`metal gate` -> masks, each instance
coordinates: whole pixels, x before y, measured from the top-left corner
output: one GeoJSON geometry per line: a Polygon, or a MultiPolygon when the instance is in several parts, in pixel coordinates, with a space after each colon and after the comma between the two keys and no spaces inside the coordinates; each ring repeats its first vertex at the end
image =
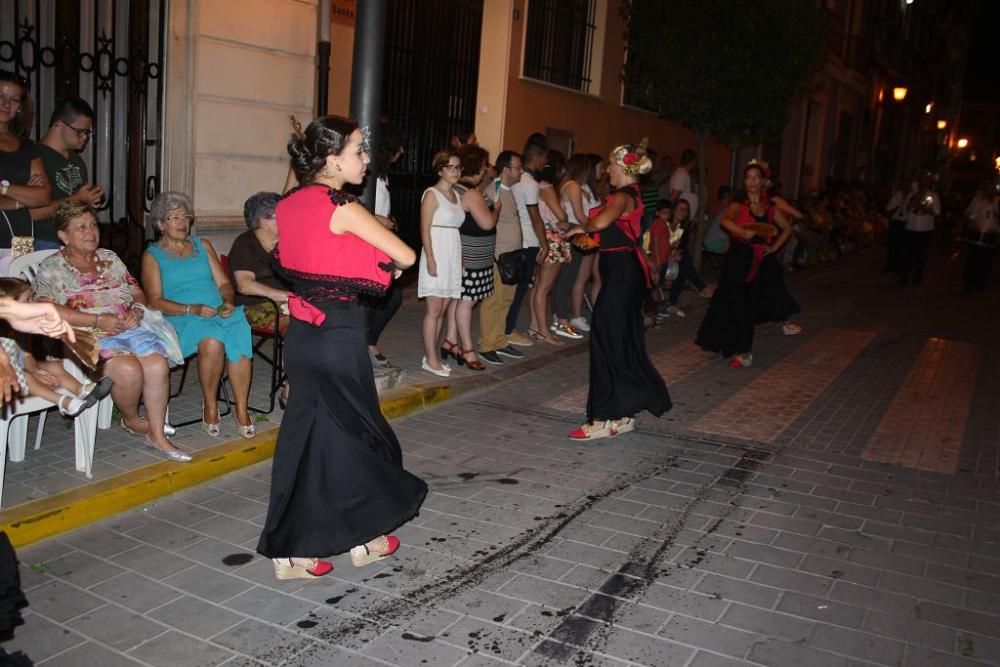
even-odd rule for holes
{"type": "Polygon", "coordinates": [[[419,247],[419,201],[422,191],[437,179],[429,167],[434,153],[447,146],[451,137],[474,127],[476,107],[483,0],[395,0],[391,5],[386,27],[382,105],[384,115],[402,128],[407,137],[404,155],[390,175],[393,213],[399,222],[399,235],[413,247],[419,247]]]}
{"type": "Polygon", "coordinates": [[[35,116],[31,138],[37,140],[46,132],[51,111],[63,97],[83,97],[95,109],[94,132],[82,156],[89,168],[90,180],[106,189],[106,199],[99,212],[103,245],[116,251],[133,271],[137,271],[144,241],[144,222],[149,203],[160,188],[165,8],[166,0],[0,0],[0,68],[15,72],[29,80],[35,116]]]}

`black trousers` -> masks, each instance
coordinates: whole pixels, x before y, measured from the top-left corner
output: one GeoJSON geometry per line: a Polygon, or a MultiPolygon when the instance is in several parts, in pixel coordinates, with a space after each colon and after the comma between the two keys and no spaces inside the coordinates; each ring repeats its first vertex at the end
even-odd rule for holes
{"type": "Polygon", "coordinates": [[[533,284],[539,247],[535,246],[522,249],[523,272],[522,279],[517,285],[513,300],[508,311],[506,320],[505,333],[509,334],[515,331],[523,299],[533,284]]]}
{"type": "Polygon", "coordinates": [[[903,255],[900,272],[900,284],[905,285],[912,281],[915,285],[922,283],[929,248],[933,231],[921,232],[905,230],[905,251],[903,255]]]}
{"type": "Polygon", "coordinates": [[[971,243],[964,243],[963,287],[966,292],[983,291],[988,283],[992,264],[996,251],[996,247],[971,243]]]}
{"type": "Polygon", "coordinates": [[[386,295],[382,298],[368,303],[370,311],[367,343],[371,346],[377,345],[381,334],[388,323],[399,308],[402,301],[402,291],[397,281],[393,281],[386,295]]]}
{"type": "Polygon", "coordinates": [[[905,249],[905,241],[906,237],[905,220],[890,220],[887,238],[887,259],[886,272],[900,272],[902,268],[902,259],[905,249]]]}

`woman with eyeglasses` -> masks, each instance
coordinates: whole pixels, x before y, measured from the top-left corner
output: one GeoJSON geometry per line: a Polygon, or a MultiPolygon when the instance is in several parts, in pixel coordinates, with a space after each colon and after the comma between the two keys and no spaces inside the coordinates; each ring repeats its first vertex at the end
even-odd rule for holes
{"type": "Polygon", "coordinates": [[[420,223],[422,250],[419,262],[418,297],[426,299],[426,310],[422,326],[425,355],[422,361],[422,369],[440,377],[449,377],[452,368],[442,361],[447,354],[452,354],[456,344],[445,341],[439,349],[445,314],[451,301],[462,297],[462,245],[459,231],[465,220],[466,213],[458,194],[453,189],[461,177],[461,161],[455,150],[447,149],[437,153],[433,159],[432,166],[438,177],[437,182],[425,191],[421,200],[420,223]]]}
{"type": "Polygon", "coordinates": [[[0,70],[0,273],[5,274],[13,252],[18,255],[33,251],[34,237],[32,220],[28,209],[48,205],[51,199],[51,190],[37,145],[26,137],[32,118],[32,112],[27,82],[19,76],[8,71],[0,70]]]}
{"type": "Polygon", "coordinates": [[[224,364],[234,393],[234,415],[239,434],[248,440],[256,435],[254,423],[248,412],[248,397],[252,373],[252,356],[251,331],[242,306],[234,306],[235,290],[213,247],[208,241],[192,235],[193,209],[190,199],[180,192],[162,192],[151,202],[150,220],[162,235],[159,241],[149,246],[142,258],[142,281],[150,307],[162,312],[178,332],[182,354],[186,358],[198,353],[198,373],[203,396],[202,430],[209,435],[217,438],[221,433],[217,397],[224,364]]]}

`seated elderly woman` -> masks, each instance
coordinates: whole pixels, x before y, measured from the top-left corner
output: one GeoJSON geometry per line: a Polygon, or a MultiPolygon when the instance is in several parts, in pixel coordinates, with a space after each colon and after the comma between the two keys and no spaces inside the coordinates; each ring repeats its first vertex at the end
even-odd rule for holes
{"type": "MultiPolygon", "coordinates": [[[[248,228],[234,240],[229,255],[229,266],[237,291],[235,304],[244,306],[247,319],[253,327],[272,330],[277,318],[279,331],[283,335],[289,325],[287,310],[279,313],[274,304],[282,308],[289,298],[288,284],[274,273],[271,263],[271,255],[278,242],[275,208],[281,196],[272,192],[258,192],[247,199],[244,205],[244,218],[248,228]]],[[[288,387],[286,382],[283,387],[280,399],[283,409],[287,399],[288,387]]]]}
{"type": "Polygon", "coordinates": [[[220,428],[217,395],[224,364],[234,391],[235,416],[239,432],[245,438],[255,437],[255,427],[248,411],[248,397],[252,372],[252,348],[250,327],[241,308],[234,305],[234,290],[210,242],[190,234],[194,209],[188,197],[180,192],[162,192],[153,200],[149,214],[151,221],[162,234],[161,239],[148,247],[142,258],[142,278],[150,306],[163,312],[177,331],[184,358],[198,353],[198,373],[203,395],[202,429],[210,436],[219,436],[220,428]]]}
{"type": "Polygon", "coordinates": [[[145,444],[162,457],[184,462],[192,459],[165,436],[165,421],[169,390],[169,364],[182,363],[179,346],[171,330],[156,313],[145,309],[146,296],[121,261],[112,251],[98,248],[99,233],[94,211],[88,205],[70,201],[61,205],[53,214],[53,222],[63,248],[41,262],[34,282],[35,300],[54,303],[60,316],[72,326],[88,328],[99,341],[104,376],[113,379],[111,396],[122,415],[121,427],[134,435],[143,435],[145,444]],[[138,409],[140,395],[145,403],[146,417],[140,417],[138,409]]]}

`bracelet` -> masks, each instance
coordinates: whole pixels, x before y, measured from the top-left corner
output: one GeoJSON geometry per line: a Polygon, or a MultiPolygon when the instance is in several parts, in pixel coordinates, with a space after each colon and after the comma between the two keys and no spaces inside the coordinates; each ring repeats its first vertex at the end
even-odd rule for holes
{"type": "Polygon", "coordinates": [[[190,315],[191,309],[191,305],[189,304],[185,304],[183,314],[186,315],[190,315]]]}

